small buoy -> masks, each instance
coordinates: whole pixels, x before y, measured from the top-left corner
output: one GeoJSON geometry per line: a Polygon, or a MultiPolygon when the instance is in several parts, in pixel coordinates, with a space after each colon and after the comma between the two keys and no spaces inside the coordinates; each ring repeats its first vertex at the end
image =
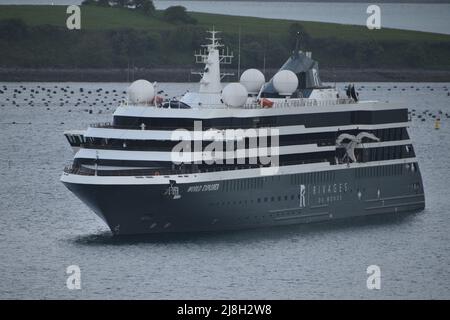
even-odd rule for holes
{"type": "Polygon", "coordinates": [[[440,128],[440,120],[438,117],[435,122],[435,130],[441,129],[440,128]]]}

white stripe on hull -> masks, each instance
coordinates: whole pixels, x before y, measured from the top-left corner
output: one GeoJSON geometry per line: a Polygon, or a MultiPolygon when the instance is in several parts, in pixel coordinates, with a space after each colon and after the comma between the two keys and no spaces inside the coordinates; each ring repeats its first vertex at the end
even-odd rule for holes
{"type": "MultiPolygon", "coordinates": [[[[172,137],[174,130],[137,130],[106,128],[99,128],[89,127],[85,134],[85,137],[98,138],[113,139],[136,140],[161,140],[178,141],[177,137],[172,137]]],[[[292,126],[270,127],[270,128],[279,130],[279,135],[288,135],[314,133],[327,132],[331,132],[347,130],[370,130],[394,128],[405,127],[409,127],[409,122],[400,122],[398,123],[392,123],[372,125],[352,125],[336,126],[318,127],[306,128],[304,125],[292,126]]],[[[219,132],[225,132],[228,130],[216,130],[219,132]]],[[[206,132],[211,132],[209,131],[203,131],[203,135],[206,132]]],[[[190,132],[194,134],[194,130],[190,132]]],[[[254,128],[253,129],[258,130],[258,128],[254,128]]]]}
{"type": "Polygon", "coordinates": [[[410,139],[406,139],[404,140],[400,140],[381,142],[377,142],[363,143],[359,145],[356,146],[356,148],[372,148],[385,147],[396,146],[407,145],[412,144],[412,141],[410,139]]]}
{"type": "Polygon", "coordinates": [[[169,180],[175,180],[178,184],[189,183],[197,183],[213,181],[220,181],[238,179],[253,178],[275,175],[285,175],[314,172],[341,170],[370,167],[377,167],[386,165],[405,164],[416,163],[417,159],[414,157],[410,158],[378,161],[363,163],[356,163],[332,165],[328,162],[278,167],[278,172],[274,172],[270,175],[264,174],[269,172],[262,169],[247,169],[226,171],[199,173],[180,175],[154,176],[89,176],[63,173],[61,179],[62,182],[78,184],[103,185],[146,185],[169,184],[169,180]]]}
{"type": "MultiPolygon", "coordinates": [[[[91,159],[112,160],[137,161],[158,161],[171,162],[179,158],[175,158],[176,154],[171,151],[133,151],[117,150],[89,149],[83,148],[78,151],[74,158],[91,159]]],[[[320,152],[336,151],[336,146],[319,146],[316,144],[304,144],[302,145],[296,145],[280,146],[278,150],[276,148],[270,149],[270,146],[267,148],[271,156],[279,155],[300,154],[320,152]]],[[[224,152],[216,152],[214,156],[206,152],[185,152],[183,156],[185,160],[181,162],[188,163],[195,161],[206,161],[222,159],[231,159],[248,157],[239,153],[241,152],[231,151],[227,152],[224,149],[224,152]]],[[[381,142],[366,143],[356,147],[361,148],[372,148],[411,144],[411,140],[404,140],[381,142]]],[[[258,149],[254,148],[252,149],[245,149],[247,155],[258,156],[258,149]]]]}
{"type": "MultiPolygon", "coordinates": [[[[81,148],[74,158],[92,159],[96,159],[107,160],[145,161],[159,161],[172,162],[175,158],[176,154],[171,151],[166,151],[162,152],[158,151],[129,151],[115,150],[89,149],[81,148]]],[[[277,148],[273,147],[271,152],[270,146],[266,149],[270,152],[269,157],[278,154],[299,154],[316,152],[335,151],[337,147],[333,146],[326,146],[318,147],[317,144],[306,144],[304,145],[280,146],[277,153],[277,148]]],[[[236,157],[236,153],[240,153],[233,151],[225,151],[221,152],[216,152],[213,157],[210,152],[186,152],[182,155],[186,160],[182,162],[189,163],[195,161],[206,161],[218,159],[225,159],[244,158],[246,155],[236,157]]],[[[252,149],[245,149],[246,153],[258,158],[258,151],[257,147],[252,149]]]]}
{"type": "Polygon", "coordinates": [[[115,166],[111,166],[97,165],[99,166],[92,165],[88,165],[84,164],[80,166],[83,168],[86,168],[91,170],[95,170],[102,171],[100,170],[115,171],[134,170],[146,170],[157,169],[159,168],[153,167],[135,167],[115,166]]]}

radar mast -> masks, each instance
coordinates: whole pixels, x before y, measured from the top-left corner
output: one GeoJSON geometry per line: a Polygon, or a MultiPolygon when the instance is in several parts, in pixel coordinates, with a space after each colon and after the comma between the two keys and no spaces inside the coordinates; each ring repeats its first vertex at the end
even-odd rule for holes
{"type": "Polygon", "coordinates": [[[220,32],[213,29],[213,31],[206,31],[211,34],[211,38],[206,38],[211,41],[210,44],[202,45],[203,49],[198,52],[195,52],[196,63],[205,64],[204,70],[200,72],[195,72],[193,73],[201,75],[200,86],[199,93],[222,93],[221,79],[226,76],[234,74],[231,73],[220,73],[220,64],[231,64],[234,55],[228,48],[220,50],[223,45],[219,43],[220,38],[215,37],[220,32]]]}

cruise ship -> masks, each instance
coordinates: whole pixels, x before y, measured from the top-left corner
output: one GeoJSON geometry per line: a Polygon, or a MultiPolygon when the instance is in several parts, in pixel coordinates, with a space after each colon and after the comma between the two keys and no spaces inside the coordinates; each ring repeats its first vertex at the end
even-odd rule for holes
{"type": "Polygon", "coordinates": [[[360,100],[353,85],[342,94],[333,86],[326,86],[320,80],[318,63],[312,57],[311,52],[303,52],[297,47],[277,73],[267,83],[263,73],[255,69],[245,70],[237,83],[222,83],[221,64],[231,63],[233,54],[221,45],[216,31],[209,31],[208,43],[194,56],[203,66],[198,92],[187,92],[175,99],[164,99],[158,84],[139,79],[129,86],[127,99],[114,112],[112,122],[95,124],[83,131],[64,132],[75,153],[73,164],[64,169],[61,182],[106,223],[114,235],[225,230],[299,224],[370,215],[419,211],[425,208],[424,189],[416,155],[408,131],[408,107],[397,103],[360,100]]]}

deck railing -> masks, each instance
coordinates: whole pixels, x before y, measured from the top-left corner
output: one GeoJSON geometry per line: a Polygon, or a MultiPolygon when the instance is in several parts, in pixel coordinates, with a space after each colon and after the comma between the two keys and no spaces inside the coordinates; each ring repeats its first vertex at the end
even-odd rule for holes
{"type": "MultiPolygon", "coordinates": [[[[261,103],[256,101],[244,104],[241,108],[246,109],[265,109],[276,108],[299,107],[324,106],[340,105],[345,104],[351,104],[356,103],[354,99],[348,98],[342,98],[319,100],[315,99],[303,98],[296,98],[294,99],[287,99],[284,101],[274,101],[272,107],[264,107],[261,103]]],[[[204,108],[202,104],[200,109],[199,106],[193,105],[189,108],[181,108],[181,103],[183,102],[175,101],[164,101],[166,102],[170,102],[174,105],[179,102],[179,108],[170,107],[167,109],[198,110],[204,108]]],[[[230,107],[224,104],[208,104],[207,108],[214,109],[240,109],[238,108],[230,107]]],[[[132,107],[137,106],[132,104],[123,104],[119,106],[126,107],[132,107]]],[[[146,105],[147,107],[163,108],[160,104],[160,106],[146,105]]]]}
{"type": "MultiPolygon", "coordinates": [[[[236,164],[235,166],[223,167],[214,167],[210,170],[186,166],[175,168],[160,168],[138,169],[110,170],[101,169],[97,170],[78,165],[69,165],[64,168],[64,173],[87,176],[121,176],[144,177],[167,176],[172,175],[183,176],[189,174],[193,174],[213,172],[231,171],[249,169],[267,168],[271,165],[242,165],[236,164]]],[[[281,166],[295,165],[302,164],[324,162],[328,162],[333,163],[334,159],[328,158],[322,159],[312,159],[300,161],[284,161],[279,165],[281,166]]]]}

